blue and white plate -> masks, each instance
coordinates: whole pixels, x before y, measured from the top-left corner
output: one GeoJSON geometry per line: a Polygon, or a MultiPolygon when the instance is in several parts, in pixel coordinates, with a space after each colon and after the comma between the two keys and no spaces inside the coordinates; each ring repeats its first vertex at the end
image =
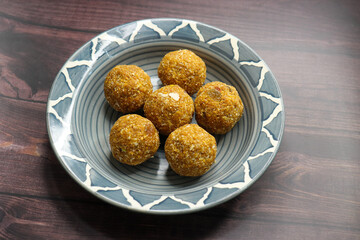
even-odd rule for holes
{"type": "Polygon", "coordinates": [[[52,146],[59,160],[68,173],[83,187],[96,196],[114,205],[135,211],[158,214],[171,214],[192,212],[215,206],[236,196],[257,180],[270,164],[279,147],[284,127],[284,110],[280,89],[271,71],[262,59],[244,43],[232,35],[214,27],[194,21],[179,19],[147,19],[118,26],[99,35],[88,42],[72,55],[59,72],[50,91],[47,108],[47,125],[52,146]],[[103,84],[106,74],[117,64],[133,64],[142,68],[150,76],[155,89],[162,86],[157,74],[157,69],[161,59],[167,52],[179,49],[191,49],[205,61],[207,68],[207,82],[221,81],[236,87],[244,103],[245,109],[244,115],[235,127],[227,134],[216,136],[218,148],[216,162],[204,176],[194,178],[177,176],[170,168],[165,158],[162,144],[155,157],[138,166],[129,166],[121,164],[112,158],[108,138],[111,127],[120,115],[109,106],[104,97],[103,84]]]}

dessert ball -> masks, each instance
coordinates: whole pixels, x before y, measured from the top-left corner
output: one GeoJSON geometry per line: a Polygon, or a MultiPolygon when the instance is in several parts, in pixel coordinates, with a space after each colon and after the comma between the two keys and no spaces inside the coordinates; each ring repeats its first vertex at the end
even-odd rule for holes
{"type": "Polygon", "coordinates": [[[177,129],[170,134],[165,143],[165,156],[171,168],[178,174],[182,176],[200,176],[207,172],[215,161],[217,148],[215,138],[201,127],[196,124],[187,124],[177,129]]]}
{"type": "Polygon", "coordinates": [[[110,143],[112,155],[120,162],[125,164],[132,165],[137,165],[142,163],[153,156],[159,148],[160,142],[159,136],[158,132],[154,126],[151,121],[139,115],[135,114],[129,114],[121,117],[116,121],[112,128],[110,132],[110,143]]]}
{"type": "Polygon", "coordinates": [[[190,50],[179,50],[167,53],[163,58],[158,68],[158,75],[160,79],[164,85],[168,85],[173,84],[178,85],[184,89],[190,96],[197,92],[203,84],[205,80],[206,76],[206,68],[205,64],[202,59],[190,50]]]}
{"type": "Polygon", "coordinates": [[[167,135],[179,127],[186,124],[190,123],[192,119],[194,112],[194,106],[192,98],[180,87],[177,85],[169,85],[161,88],[153,92],[147,99],[144,106],[144,111],[145,115],[155,126],[159,131],[162,135],[167,135]]]}
{"type": "Polygon", "coordinates": [[[240,119],[244,111],[244,107],[241,99],[236,89],[231,86],[221,82],[212,82],[203,86],[199,91],[195,100],[195,117],[198,124],[210,133],[215,134],[224,134],[230,131],[234,126],[240,119]]]}
{"type": "Polygon", "coordinates": [[[152,93],[153,87],[149,77],[140,67],[133,65],[118,65],[111,70],[108,74],[105,80],[104,85],[104,91],[106,99],[112,108],[124,114],[134,112],[140,110],[143,106],[147,97],[152,93]]]}

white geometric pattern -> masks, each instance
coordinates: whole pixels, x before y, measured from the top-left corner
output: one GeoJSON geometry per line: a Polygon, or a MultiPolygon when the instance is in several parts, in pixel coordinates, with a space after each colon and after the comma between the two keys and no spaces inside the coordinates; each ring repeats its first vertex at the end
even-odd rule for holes
{"type": "MultiPolygon", "coordinates": [[[[249,156],[248,160],[243,164],[244,170],[244,177],[243,181],[228,183],[219,183],[207,188],[202,197],[195,203],[183,200],[172,194],[159,196],[159,198],[143,205],[132,196],[130,190],[122,188],[118,186],[112,187],[103,187],[94,185],[91,180],[91,166],[87,163],[85,158],[64,151],[60,151],[61,157],[66,157],[78,162],[86,164],[85,168],[85,172],[86,179],[82,182],[87,188],[94,192],[105,191],[122,191],[123,195],[131,206],[136,209],[149,210],[153,207],[169,199],[188,206],[191,210],[203,206],[205,202],[211,194],[214,189],[241,189],[248,185],[253,180],[250,176],[250,172],[249,161],[253,160],[268,153],[272,153],[278,148],[279,140],[275,140],[273,136],[266,127],[269,124],[277,117],[279,113],[283,111],[282,100],[267,93],[261,91],[263,85],[266,80],[265,74],[270,71],[266,64],[261,60],[257,62],[251,61],[239,61],[239,40],[229,34],[224,35],[207,41],[206,44],[210,45],[229,40],[233,51],[233,59],[241,66],[253,66],[261,69],[257,87],[261,98],[265,98],[277,104],[268,118],[264,120],[261,129],[268,139],[271,147],[253,156],[249,156]]],[[[184,20],[167,34],[160,28],[150,20],[138,21],[128,41],[121,38],[104,33],[98,36],[92,40],[92,46],[90,52],[91,60],[82,60],[68,61],[60,71],[63,76],[70,91],[54,100],[49,100],[48,109],[48,113],[51,114],[63,124],[63,133],[62,140],[72,134],[65,118],[68,118],[72,116],[60,116],[54,107],[58,104],[66,99],[72,99],[75,89],[73,82],[69,75],[69,69],[79,66],[88,66],[90,68],[104,52],[103,49],[113,43],[120,45],[133,41],[143,26],[152,29],[161,36],[167,36],[171,37],[174,33],[187,26],[191,28],[199,39],[200,42],[205,42],[203,35],[199,30],[195,21],[184,20]]],[[[59,139],[59,143],[61,146],[61,139],[59,139]]]]}

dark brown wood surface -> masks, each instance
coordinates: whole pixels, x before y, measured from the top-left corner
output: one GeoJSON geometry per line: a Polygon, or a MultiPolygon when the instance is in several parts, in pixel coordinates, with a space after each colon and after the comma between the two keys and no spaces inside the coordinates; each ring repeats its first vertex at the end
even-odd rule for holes
{"type": "Polygon", "coordinates": [[[34,0],[30,1],[0,0],[0,239],[360,239],[360,1],[310,0],[299,1],[287,0],[223,0],[148,1],[142,0],[116,1],[48,1],[34,0]],[[114,207],[97,199],[83,189],[67,174],[58,161],[49,143],[45,119],[47,97],[54,78],[68,57],[82,45],[98,34],[110,28],[135,20],[158,17],[175,17],[196,20],[218,27],[236,36],[251,46],[268,64],[278,81],[283,95],[286,114],[286,125],[283,139],[279,152],[266,172],[258,181],[242,194],[230,201],[211,209],[191,214],[175,216],[158,216],[135,213],[114,207]]]}

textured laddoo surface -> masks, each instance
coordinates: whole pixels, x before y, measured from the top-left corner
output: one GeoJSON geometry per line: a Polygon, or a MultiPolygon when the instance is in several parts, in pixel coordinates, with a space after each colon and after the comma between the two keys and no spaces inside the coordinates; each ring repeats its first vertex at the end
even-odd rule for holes
{"type": "Polygon", "coordinates": [[[201,58],[191,51],[186,49],[184,50],[179,50],[170,52],[165,55],[161,61],[158,70],[158,75],[160,79],[164,85],[169,85],[173,84],[178,85],[184,89],[190,96],[197,92],[203,84],[205,80],[206,76],[206,66],[204,62],[201,58]]]}
{"type": "Polygon", "coordinates": [[[144,72],[140,67],[133,65],[118,65],[113,68],[107,75],[104,84],[104,89],[105,97],[110,106],[115,109],[115,110],[125,114],[135,112],[141,109],[143,106],[147,97],[152,93],[153,87],[149,75],[144,72]]]}
{"type": "Polygon", "coordinates": [[[236,89],[231,86],[221,82],[212,82],[203,86],[199,91],[195,100],[195,117],[198,124],[210,133],[215,134],[224,134],[230,131],[240,119],[243,113],[244,109],[242,101],[236,89]]]}
{"type": "Polygon", "coordinates": [[[115,159],[122,163],[130,165],[137,165],[142,163],[153,156],[156,152],[160,146],[160,142],[159,135],[157,130],[151,121],[139,115],[135,114],[129,114],[121,117],[116,121],[112,128],[110,132],[110,141],[111,151],[115,159]]]}
{"type": "Polygon", "coordinates": [[[167,135],[179,127],[186,124],[190,123],[193,117],[194,111],[194,106],[192,98],[182,88],[177,85],[167,85],[153,92],[147,99],[144,106],[144,113],[146,117],[152,122],[162,135],[167,135]]]}
{"type": "Polygon", "coordinates": [[[177,129],[170,134],[165,143],[165,156],[169,164],[173,171],[182,176],[201,176],[207,172],[215,161],[217,149],[215,138],[210,134],[196,124],[187,124],[177,129]]]}

